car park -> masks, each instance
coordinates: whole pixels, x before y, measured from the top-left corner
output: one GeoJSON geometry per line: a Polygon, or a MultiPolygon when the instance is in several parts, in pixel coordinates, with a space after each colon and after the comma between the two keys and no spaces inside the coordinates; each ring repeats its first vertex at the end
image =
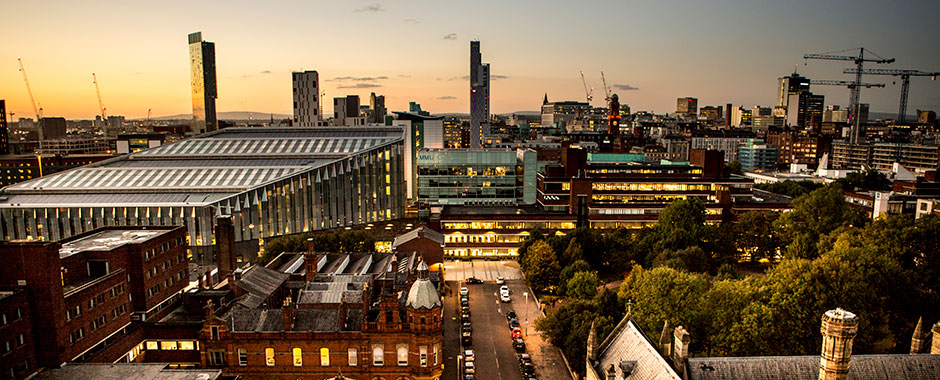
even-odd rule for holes
{"type": "Polygon", "coordinates": [[[473,362],[475,359],[475,354],[473,350],[465,350],[464,353],[464,360],[467,362],[473,362]]]}
{"type": "Polygon", "coordinates": [[[496,282],[497,285],[504,285],[505,283],[505,279],[502,277],[497,277],[496,282]]]}
{"type": "Polygon", "coordinates": [[[517,338],[513,340],[513,346],[514,350],[518,353],[524,353],[526,350],[526,346],[524,340],[520,338],[517,338]]]}
{"type": "Polygon", "coordinates": [[[471,277],[466,279],[466,283],[469,284],[482,284],[483,282],[483,281],[479,279],[474,277],[471,277]]]}

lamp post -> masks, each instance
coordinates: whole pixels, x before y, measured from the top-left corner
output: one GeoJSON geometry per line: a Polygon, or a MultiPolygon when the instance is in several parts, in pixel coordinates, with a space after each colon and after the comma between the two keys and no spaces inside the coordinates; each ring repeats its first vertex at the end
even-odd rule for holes
{"type": "Polygon", "coordinates": [[[527,337],[528,317],[528,292],[524,292],[523,294],[525,298],[525,334],[527,337]]]}
{"type": "Polygon", "coordinates": [[[461,378],[460,373],[461,375],[460,362],[463,358],[463,356],[461,355],[457,355],[456,359],[457,365],[455,368],[457,376],[457,380],[460,380],[461,378]]]}

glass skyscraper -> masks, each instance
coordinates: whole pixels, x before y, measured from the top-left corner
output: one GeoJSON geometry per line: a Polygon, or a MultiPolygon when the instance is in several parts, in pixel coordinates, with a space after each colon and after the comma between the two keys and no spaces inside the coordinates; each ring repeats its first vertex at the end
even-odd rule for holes
{"type": "Polygon", "coordinates": [[[191,69],[191,83],[193,107],[193,123],[192,128],[194,132],[201,133],[217,130],[217,125],[215,102],[217,95],[215,52],[214,43],[202,40],[201,32],[196,32],[188,35],[191,69]]]}

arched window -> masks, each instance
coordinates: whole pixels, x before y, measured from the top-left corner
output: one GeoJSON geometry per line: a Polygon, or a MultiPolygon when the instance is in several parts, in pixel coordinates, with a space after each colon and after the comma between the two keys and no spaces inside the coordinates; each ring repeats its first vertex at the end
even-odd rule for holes
{"type": "Polygon", "coordinates": [[[408,364],[408,350],[407,346],[402,345],[397,348],[397,362],[399,366],[407,366],[408,364]]]}
{"type": "Polygon", "coordinates": [[[265,361],[267,366],[274,366],[275,364],[274,349],[269,347],[270,348],[265,348],[265,361]]]}
{"type": "Polygon", "coordinates": [[[298,347],[296,347],[292,349],[293,362],[294,366],[302,366],[302,349],[298,347]]]}
{"type": "Polygon", "coordinates": [[[374,347],[373,350],[373,365],[376,366],[383,366],[384,364],[384,350],[380,347],[374,347]]]}
{"type": "Polygon", "coordinates": [[[329,348],[320,348],[320,365],[323,366],[329,366],[330,364],[330,353],[329,348]]]}

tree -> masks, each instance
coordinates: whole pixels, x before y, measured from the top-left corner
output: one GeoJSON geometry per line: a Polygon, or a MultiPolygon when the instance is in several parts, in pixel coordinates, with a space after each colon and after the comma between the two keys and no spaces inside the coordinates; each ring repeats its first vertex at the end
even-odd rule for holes
{"type": "Polygon", "coordinates": [[[891,190],[892,182],[888,177],[877,170],[872,168],[869,168],[863,171],[850,173],[844,178],[837,180],[845,189],[856,190],[865,190],[884,191],[891,190]]]}
{"type": "Polygon", "coordinates": [[[621,299],[632,301],[633,318],[647,331],[656,332],[661,330],[665,319],[673,326],[683,326],[694,336],[701,336],[705,331],[701,316],[703,306],[702,299],[709,286],[708,276],[679,271],[668,267],[660,267],[650,270],[640,270],[635,277],[633,271],[621,286],[620,293],[621,299]]]}
{"type": "Polygon", "coordinates": [[[779,216],[779,214],[766,211],[750,211],[741,215],[731,229],[733,236],[733,240],[738,251],[753,262],[763,259],[774,259],[780,246],[780,241],[778,236],[774,233],[773,224],[779,216]]]}
{"type": "Polygon", "coordinates": [[[824,186],[822,183],[806,180],[798,181],[786,180],[786,181],[771,183],[759,184],[755,184],[754,188],[761,190],[783,195],[795,198],[813,191],[824,186]]]}
{"type": "Polygon", "coordinates": [[[557,286],[560,270],[557,258],[554,250],[544,241],[540,240],[531,245],[528,249],[522,268],[530,285],[537,291],[553,290],[557,286]]]}
{"type": "Polygon", "coordinates": [[[739,175],[743,174],[742,167],[741,163],[737,160],[734,160],[728,164],[726,168],[730,174],[734,174],[739,175]]]}
{"type": "Polygon", "coordinates": [[[797,198],[793,204],[793,210],[780,216],[773,224],[776,231],[784,243],[788,245],[786,252],[787,257],[808,258],[816,258],[819,254],[816,246],[822,236],[842,226],[862,226],[865,222],[865,218],[856,210],[847,205],[840,185],[833,184],[797,198]]]}
{"type": "Polygon", "coordinates": [[[590,266],[586,261],[582,260],[577,260],[564,268],[560,273],[559,278],[559,295],[567,295],[567,283],[576,273],[584,271],[591,271],[592,268],[590,266]]]}
{"type": "Polygon", "coordinates": [[[340,248],[341,252],[346,253],[358,253],[371,252],[375,250],[375,241],[374,236],[367,231],[345,231],[339,236],[340,248]]]}
{"type": "MultiPolygon", "coordinates": [[[[542,332],[548,342],[562,350],[570,362],[584,363],[586,355],[586,343],[591,326],[595,326],[597,335],[603,337],[608,335],[622,318],[622,312],[611,314],[604,314],[605,309],[599,305],[597,300],[572,300],[558,307],[542,318],[535,321],[536,330],[542,332]]],[[[585,366],[574,366],[571,368],[579,374],[583,375],[585,366]]],[[[612,294],[601,293],[597,298],[609,300],[612,294]]]]}
{"type": "Polygon", "coordinates": [[[576,261],[582,260],[583,256],[583,252],[580,245],[575,238],[572,238],[568,246],[565,250],[562,257],[563,261],[562,265],[567,266],[576,261]]]}
{"type": "Polygon", "coordinates": [[[653,260],[653,267],[666,266],[678,270],[692,272],[708,272],[712,270],[710,256],[697,246],[676,250],[664,250],[653,260]]]}
{"type": "Polygon", "coordinates": [[[590,271],[578,271],[567,283],[567,296],[580,299],[590,299],[595,297],[598,293],[597,288],[601,285],[601,281],[598,278],[596,272],[590,271]]]}
{"type": "Polygon", "coordinates": [[[265,244],[263,254],[257,258],[256,263],[263,265],[269,262],[282,253],[287,252],[305,252],[307,249],[306,244],[306,238],[304,235],[297,234],[293,235],[281,236],[271,240],[265,244]]]}

